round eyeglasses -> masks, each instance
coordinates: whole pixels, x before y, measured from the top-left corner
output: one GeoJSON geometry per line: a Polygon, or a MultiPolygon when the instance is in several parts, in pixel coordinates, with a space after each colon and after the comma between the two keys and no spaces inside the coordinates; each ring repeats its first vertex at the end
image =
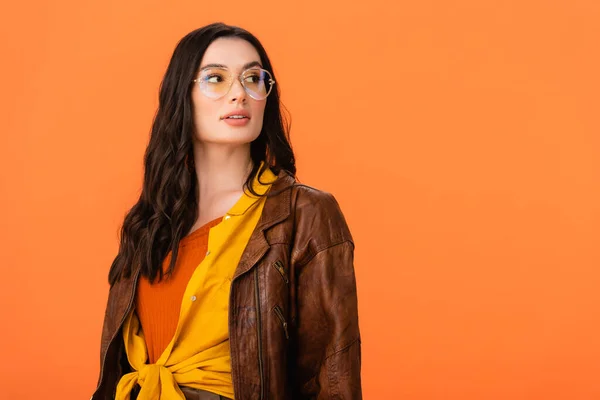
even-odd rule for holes
{"type": "MultiPolygon", "coordinates": [[[[198,83],[201,91],[205,96],[214,99],[218,99],[226,95],[230,90],[235,78],[231,71],[226,68],[220,67],[208,67],[200,70],[200,76],[192,81],[198,83]]],[[[264,100],[270,93],[275,83],[269,71],[257,67],[253,67],[242,72],[237,78],[248,95],[256,100],[264,100]]]]}

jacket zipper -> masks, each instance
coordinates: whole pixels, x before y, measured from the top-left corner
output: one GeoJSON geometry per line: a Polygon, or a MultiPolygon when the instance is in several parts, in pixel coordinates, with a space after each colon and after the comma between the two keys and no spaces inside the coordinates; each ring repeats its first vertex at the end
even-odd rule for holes
{"type": "Polygon", "coordinates": [[[289,341],[288,325],[282,312],[281,308],[277,305],[273,310],[280,320],[283,326],[285,332],[285,336],[289,341]]]}
{"type": "Polygon", "coordinates": [[[289,280],[285,272],[285,270],[283,264],[280,260],[277,260],[273,265],[273,266],[281,275],[286,284],[289,284],[289,280]]]}
{"type": "Polygon", "coordinates": [[[262,332],[260,309],[259,283],[258,276],[258,268],[254,269],[255,290],[256,312],[257,325],[258,343],[258,358],[259,362],[260,384],[261,388],[260,393],[260,399],[264,399],[264,373],[263,369],[262,348],[262,339],[261,330],[262,332]]]}
{"type": "MultiPolygon", "coordinates": [[[[107,347],[102,359],[101,369],[99,382],[97,387],[95,391],[90,400],[92,400],[94,395],[95,395],[102,384],[105,366],[105,361],[110,347],[115,338],[118,334],[130,311],[133,304],[134,299],[138,281],[138,276],[140,272],[140,269],[138,269],[133,279],[134,279],[132,295],[129,302],[125,312],[118,326],[118,328],[113,335],[110,340],[107,347]]],[[[114,398],[114,392],[112,397],[114,398]]]]}

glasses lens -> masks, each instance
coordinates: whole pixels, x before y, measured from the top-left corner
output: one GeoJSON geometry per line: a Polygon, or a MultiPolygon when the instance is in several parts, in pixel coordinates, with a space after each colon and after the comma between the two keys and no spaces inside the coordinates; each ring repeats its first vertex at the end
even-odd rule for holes
{"type": "Polygon", "coordinates": [[[231,85],[232,79],[231,73],[227,70],[222,68],[209,68],[202,70],[199,79],[200,90],[208,97],[213,98],[219,98],[225,95],[228,91],[231,85]]]}
{"type": "Polygon", "coordinates": [[[255,99],[260,100],[265,99],[269,94],[272,88],[271,82],[272,78],[269,72],[263,69],[257,68],[253,68],[245,71],[242,77],[242,82],[248,94],[255,99]]]}

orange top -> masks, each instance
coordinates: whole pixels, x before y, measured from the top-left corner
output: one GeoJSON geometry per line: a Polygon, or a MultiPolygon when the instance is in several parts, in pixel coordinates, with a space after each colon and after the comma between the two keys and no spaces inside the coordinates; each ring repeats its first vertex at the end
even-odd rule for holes
{"type": "MultiPolygon", "coordinates": [[[[208,235],[211,228],[222,221],[222,216],[207,223],[183,238],[179,244],[179,251],[175,267],[171,276],[153,284],[145,277],[140,277],[136,298],[136,310],[144,335],[148,351],[148,363],[155,364],[164,350],[172,339],[177,327],[183,296],[189,281],[196,268],[202,261],[206,255],[208,244],[208,235]]],[[[163,263],[163,271],[166,271],[171,259],[171,252],[169,252],[163,263]]]]}

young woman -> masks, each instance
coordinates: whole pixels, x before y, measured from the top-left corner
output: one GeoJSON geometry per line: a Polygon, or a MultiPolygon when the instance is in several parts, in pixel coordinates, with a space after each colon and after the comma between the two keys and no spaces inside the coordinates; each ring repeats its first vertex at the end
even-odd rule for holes
{"type": "Polygon", "coordinates": [[[352,237],[338,203],[331,194],[300,184],[295,178],[295,162],[280,108],[279,92],[269,58],[260,42],[246,30],[216,22],[188,34],[177,44],[161,85],[158,108],[146,153],[142,194],[123,222],[119,251],[109,271],[110,288],[102,333],[100,377],[91,400],[114,399],[352,399],[361,399],[361,356],[352,237]]]}

